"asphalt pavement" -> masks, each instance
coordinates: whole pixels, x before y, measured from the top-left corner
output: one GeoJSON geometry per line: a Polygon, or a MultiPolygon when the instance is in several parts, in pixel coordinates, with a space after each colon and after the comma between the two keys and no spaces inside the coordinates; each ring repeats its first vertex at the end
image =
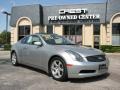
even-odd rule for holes
{"type": "Polygon", "coordinates": [[[108,57],[110,61],[109,73],[105,75],[97,77],[88,78],[82,79],[68,79],[67,81],[63,82],[58,81],[54,80],[50,77],[44,72],[40,70],[29,67],[22,65],[16,67],[11,65],[10,59],[10,52],[6,51],[6,52],[3,51],[2,53],[0,50],[0,90],[120,90],[120,53],[114,54],[107,54],[108,57]]]}

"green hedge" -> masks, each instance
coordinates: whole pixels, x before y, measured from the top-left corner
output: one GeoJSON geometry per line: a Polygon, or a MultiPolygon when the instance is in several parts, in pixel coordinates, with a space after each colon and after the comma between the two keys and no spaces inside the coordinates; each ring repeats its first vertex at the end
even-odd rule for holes
{"type": "Polygon", "coordinates": [[[9,44],[5,44],[4,46],[4,50],[11,50],[11,45],[9,44]]]}
{"type": "Polygon", "coordinates": [[[108,45],[101,45],[100,48],[103,52],[111,53],[118,52],[120,53],[120,46],[116,46],[108,45]]]}

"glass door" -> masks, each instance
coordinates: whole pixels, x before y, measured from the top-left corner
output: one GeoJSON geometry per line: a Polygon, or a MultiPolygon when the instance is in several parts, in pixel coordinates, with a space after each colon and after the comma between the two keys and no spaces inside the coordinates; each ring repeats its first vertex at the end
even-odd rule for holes
{"type": "Polygon", "coordinates": [[[78,43],[82,45],[82,25],[64,25],[63,28],[64,28],[63,31],[63,35],[67,38],[75,42],[76,43],[78,43]]]}
{"type": "Polygon", "coordinates": [[[53,25],[47,25],[47,33],[49,34],[53,34],[53,25]]]}
{"type": "Polygon", "coordinates": [[[93,31],[94,43],[94,48],[95,48],[99,49],[100,43],[100,24],[94,24],[93,27],[93,31]]]}
{"type": "Polygon", "coordinates": [[[120,46],[120,23],[113,23],[112,26],[112,45],[115,46],[120,46]]]}

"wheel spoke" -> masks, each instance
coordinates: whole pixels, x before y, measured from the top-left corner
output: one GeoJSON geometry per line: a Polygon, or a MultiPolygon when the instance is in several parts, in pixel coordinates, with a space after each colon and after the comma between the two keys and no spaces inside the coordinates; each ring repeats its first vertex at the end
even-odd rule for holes
{"type": "Polygon", "coordinates": [[[55,65],[57,68],[58,65],[56,60],[54,63],[54,67],[55,65]]]}
{"type": "Polygon", "coordinates": [[[63,66],[61,62],[59,62],[59,68],[57,68],[61,71],[63,71],[63,66]]]}
{"type": "Polygon", "coordinates": [[[13,54],[12,57],[12,63],[15,64],[16,64],[16,59],[17,59],[15,54],[13,54]]]}
{"type": "Polygon", "coordinates": [[[57,75],[57,70],[54,70],[53,73],[55,75],[57,75]]]}
{"type": "Polygon", "coordinates": [[[60,78],[62,75],[60,71],[57,72],[57,73],[60,78]]]}
{"type": "Polygon", "coordinates": [[[58,66],[60,67],[62,63],[59,61],[58,66]]]}
{"type": "Polygon", "coordinates": [[[53,66],[50,68],[55,71],[57,69],[53,66]]]}
{"type": "Polygon", "coordinates": [[[59,71],[63,71],[63,68],[59,67],[59,71]]]}

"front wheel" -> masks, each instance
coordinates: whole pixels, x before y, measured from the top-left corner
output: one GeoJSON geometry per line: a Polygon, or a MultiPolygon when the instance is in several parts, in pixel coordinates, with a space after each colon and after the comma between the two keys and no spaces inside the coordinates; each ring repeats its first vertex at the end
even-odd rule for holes
{"type": "Polygon", "coordinates": [[[59,58],[60,57],[57,57],[53,58],[51,63],[50,66],[50,72],[52,76],[55,80],[64,81],[67,79],[67,70],[66,65],[63,59],[59,58]]]}

